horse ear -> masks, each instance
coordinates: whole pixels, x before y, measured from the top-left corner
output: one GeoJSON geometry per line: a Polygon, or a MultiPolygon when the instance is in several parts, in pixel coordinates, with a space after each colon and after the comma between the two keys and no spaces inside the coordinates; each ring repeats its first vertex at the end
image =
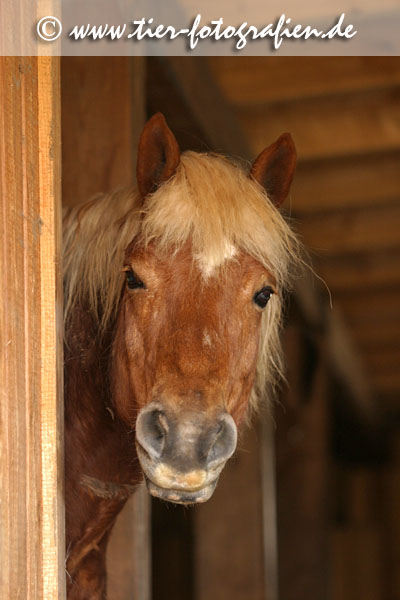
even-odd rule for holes
{"type": "Polygon", "coordinates": [[[250,174],[258,183],[264,187],[270,199],[275,206],[279,207],[288,196],[296,165],[296,149],[292,138],[289,133],[283,133],[276,141],[261,152],[254,162],[251,169],[250,174]]]}
{"type": "Polygon", "coordinates": [[[168,127],[164,117],[161,113],[156,113],[145,125],[141,134],[138,147],[137,170],[137,181],[139,192],[143,198],[155,190],[157,186],[169,179],[175,172],[178,166],[180,159],[180,150],[176,138],[168,127]]]}

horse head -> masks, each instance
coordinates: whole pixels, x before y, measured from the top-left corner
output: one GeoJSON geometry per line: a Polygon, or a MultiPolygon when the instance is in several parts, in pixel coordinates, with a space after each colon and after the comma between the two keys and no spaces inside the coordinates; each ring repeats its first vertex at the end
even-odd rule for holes
{"type": "Polygon", "coordinates": [[[117,320],[111,371],[113,402],[118,415],[135,430],[137,453],[150,493],[165,500],[178,503],[202,503],[212,495],[221,471],[236,449],[237,428],[244,418],[256,386],[260,390],[280,363],[277,335],[283,287],[295,239],[276,208],[288,194],[296,163],[295,147],[290,136],[286,133],[260,154],[248,173],[219,156],[180,152],[177,142],[161,114],[156,114],[145,126],[139,144],[137,166],[138,199],[136,208],[138,215],[137,233],[126,248],[123,268],[126,279],[117,320]]]}

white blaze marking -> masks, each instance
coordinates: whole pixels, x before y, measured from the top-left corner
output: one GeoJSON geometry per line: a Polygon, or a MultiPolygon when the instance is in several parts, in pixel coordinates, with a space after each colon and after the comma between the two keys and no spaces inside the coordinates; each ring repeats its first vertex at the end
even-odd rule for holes
{"type": "Polygon", "coordinates": [[[226,242],[224,251],[216,256],[206,255],[202,255],[196,256],[200,269],[205,277],[207,277],[211,275],[213,271],[227,260],[233,258],[237,254],[237,250],[233,244],[226,242]]]}

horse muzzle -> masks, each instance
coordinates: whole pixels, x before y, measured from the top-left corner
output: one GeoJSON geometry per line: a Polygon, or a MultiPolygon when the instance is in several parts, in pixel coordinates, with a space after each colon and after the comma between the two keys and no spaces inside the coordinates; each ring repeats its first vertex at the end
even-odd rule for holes
{"type": "Polygon", "coordinates": [[[138,457],[143,470],[149,491],[152,495],[171,502],[183,504],[202,503],[210,498],[216,486],[220,474],[226,462],[235,451],[237,440],[237,429],[232,417],[227,413],[223,413],[211,421],[203,412],[194,412],[176,414],[157,403],[153,402],[140,410],[136,424],[136,445],[138,457]]]}

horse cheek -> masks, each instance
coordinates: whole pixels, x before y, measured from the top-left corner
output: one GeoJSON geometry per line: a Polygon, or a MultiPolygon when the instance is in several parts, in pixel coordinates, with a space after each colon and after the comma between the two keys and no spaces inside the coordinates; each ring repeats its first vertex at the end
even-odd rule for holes
{"type": "Polygon", "coordinates": [[[237,358],[240,365],[240,377],[237,388],[238,390],[231,409],[231,414],[238,426],[245,419],[252,390],[255,382],[259,347],[260,327],[260,317],[258,314],[256,324],[250,316],[246,319],[243,315],[241,320],[242,332],[242,336],[236,348],[240,354],[237,358]]]}

